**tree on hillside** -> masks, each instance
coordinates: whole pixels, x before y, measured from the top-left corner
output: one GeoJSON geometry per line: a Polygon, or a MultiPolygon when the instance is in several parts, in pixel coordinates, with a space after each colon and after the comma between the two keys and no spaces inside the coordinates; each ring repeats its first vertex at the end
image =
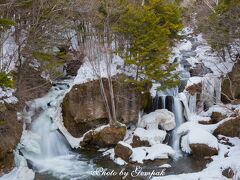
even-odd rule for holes
{"type": "Polygon", "coordinates": [[[207,22],[201,24],[200,29],[200,30],[204,32],[208,41],[211,45],[212,47],[218,54],[222,59],[224,61],[226,61],[226,58],[230,57],[232,61],[236,61],[236,60],[239,55],[240,51],[239,52],[240,44],[239,40],[240,38],[240,29],[239,31],[240,23],[240,1],[236,0],[229,1],[225,0],[221,0],[218,5],[215,9],[215,13],[213,12],[209,15],[208,20],[207,22]]]}
{"type": "Polygon", "coordinates": [[[168,58],[170,51],[171,43],[173,42],[173,38],[177,38],[177,33],[182,27],[180,19],[179,9],[177,8],[177,4],[162,0],[150,0],[145,2],[145,5],[129,4],[128,9],[120,18],[114,29],[117,34],[124,37],[125,41],[122,49],[118,49],[119,52],[124,58],[127,65],[136,67],[136,73],[135,78],[130,80],[132,82],[138,84],[140,89],[144,90],[144,86],[146,83],[157,82],[162,85],[157,88],[160,90],[176,86],[179,82],[178,75],[173,73],[176,65],[168,63],[168,58]]]}

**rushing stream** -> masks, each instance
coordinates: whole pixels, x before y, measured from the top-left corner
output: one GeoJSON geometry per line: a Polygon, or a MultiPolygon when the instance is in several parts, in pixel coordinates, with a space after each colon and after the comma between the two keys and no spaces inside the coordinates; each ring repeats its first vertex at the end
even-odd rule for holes
{"type": "MultiPolygon", "coordinates": [[[[72,79],[55,83],[50,92],[44,97],[28,102],[23,114],[26,125],[21,142],[18,148],[19,153],[27,160],[28,167],[36,173],[35,180],[80,179],[113,179],[113,177],[100,177],[92,176],[90,173],[100,167],[106,168],[120,172],[123,167],[130,171],[134,170],[137,164],[129,164],[125,166],[120,166],[115,164],[107,157],[103,157],[101,152],[94,151],[72,150],[79,145],[80,139],[71,137],[62,124],[61,105],[63,99],[65,95],[71,87],[72,79]]],[[[196,113],[196,96],[187,96],[182,92],[190,76],[186,62],[186,58],[195,57],[197,53],[193,53],[196,49],[192,48],[188,51],[181,51],[179,57],[175,59],[179,62],[185,62],[185,64],[179,65],[178,70],[181,76],[181,85],[177,88],[168,90],[163,93],[157,93],[152,105],[152,111],[159,109],[167,109],[175,114],[176,128],[170,132],[170,139],[168,139],[168,143],[176,152],[178,158],[166,160],[159,160],[143,163],[142,168],[147,171],[159,170],[161,165],[167,163],[172,166],[166,170],[166,175],[196,172],[205,168],[208,160],[201,160],[195,159],[181,152],[180,147],[180,137],[177,133],[178,127],[186,121],[191,121],[192,114],[196,113]]],[[[205,92],[208,92],[209,96],[216,96],[215,99],[219,99],[219,90],[213,89],[209,94],[209,79],[206,80],[203,79],[203,97],[205,92]]],[[[215,87],[219,87],[218,81],[214,79],[210,79],[213,82],[217,82],[215,87]]],[[[118,177],[114,177],[114,179],[123,179],[118,177]]],[[[139,179],[148,179],[147,177],[139,179]]],[[[129,177],[128,179],[133,179],[129,177]]]]}
{"type": "MultiPolygon", "coordinates": [[[[122,168],[126,168],[129,171],[133,171],[138,164],[130,164],[124,167],[114,164],[111,160],[106,157],[103,157],[101,152],[91,151],[82,151],[84,150],[77,151],[73,150],[67,139],[63,134],[58,125],[61,120],[60,106],[63,98],[70,87],[71,81],[67,80],[55,84],[50,92],[45,96],[36,100],[29,102],[24,111],[24,116],[27,126],[26,130],[24,131],[22,140],[18,149],[28,162],[28,167],[32,169],[36,174],[34,179],[39,180],[75,179],[112,179],[112,177],[99,177],[91,175],[91,171],[101,167],[120,172],[122,168]]],[[[172,167],[166,170],[166,174],[176,174],[194,172],[198,171],[204,168],[207,162],[197,160],[180,153],[179,144],[179,138],[175,129],[171,132],[172,136],[170,143],[173,147],[181,155],[178,159],[170,160],[159,160],[152,162],[148,162],[141,166],[146,171],[161,170],[160,165],[167,163],[171,165],[172,167]]],[[[155,108],[167,108],[175,113],[177,127],[185,121],[183,105],[179,98],[172,96],[159,96],[155,104],[155,108]]],[[[139,179],[148,179],[146,177],[138,178],[139,179]]],[[[114,177],[114,179],[122,179],[119,177],[114,177]]],[[[129,176],[127,179],[131,179],[129,176]]]]}
{"type": "Polygon", "coordinates": [[[25,109],[24,115],[25,119],[30,125],[29,130],[24,132],[27,135],[23,135],[22,142],[23,146],[20,151],[26,159],[30,167],[35,171],[39,173],[47,173],[59,178],[76,179],[82,179],[88,176],[93,166],[90,160],[84,158],[78,153],[72,152],[71,147],[65,137],[59,129],[57,125],[59,119],[61,115],[59,112],[61,103],[64,96],[66,92],[70,86],[70,80],[57,83],[56,84],[49,93],[45,96],[28,103],[28,105],[25,109]]]}

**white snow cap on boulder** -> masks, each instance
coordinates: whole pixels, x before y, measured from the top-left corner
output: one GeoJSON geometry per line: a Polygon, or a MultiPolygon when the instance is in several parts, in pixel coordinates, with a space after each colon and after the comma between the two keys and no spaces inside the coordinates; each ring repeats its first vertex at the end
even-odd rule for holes
{"type": "Polygon", "coordinates": [[[163,142],[167,134],[166,131],[160,130],[158,129],[146,130],[142,128],[138,128],[134,131],[134,135],[138,136],[141,140],[146,141],[147,141],[151,144],[150,145],[158,144],[163,142]]]}
{"type": "Polygon", "coordinates": [[[218,141],[216,137],[212,135],[209,131],[203,128],[205,126],[201,125],[200,125],[196,123],[188,122],[183,124],[178,128],[178,129],[177,133],[181,136],[182,134],[181,148],[184,152],[188,153],[192,153],[191,152],[190,144],[204,144],[212,148],[219,149],[218,145],[218,141]]]}
{"type": "Polygon", "coordinates": [[[160,125],[163,129],[168,131],[174,129],[176,127],[175,118],[174,114],[166,109],[159,109],[155,111],[150,113],[143,116],[139,124],[139,128],[140,127],[148,129],[158,129],[158,125],[160,125]]]}

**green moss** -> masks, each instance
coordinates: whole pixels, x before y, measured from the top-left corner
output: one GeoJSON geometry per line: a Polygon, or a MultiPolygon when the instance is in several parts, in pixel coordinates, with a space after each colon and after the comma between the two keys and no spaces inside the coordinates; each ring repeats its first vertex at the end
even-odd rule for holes
{"type": "Polygon", "coordinates": [[[13,80],[12,79],[10,74],[9,73],[1,72],[0,73],[0,87],[7,87],[12,88],[14,84],[13,80]]]}
{"type": "Polygon", "coordinates": [[[1,119],[0,120],[0,126],[7,124],[6,123],[6,121],[1,119]]]}
{"type": "Polygon", "coordinates": [[[15,21],[14,21],[10,19],[4,18],[0,18],[0,30],[5,30],[3,29],[8,28],[12,26],[16,25],[15,21]]]}

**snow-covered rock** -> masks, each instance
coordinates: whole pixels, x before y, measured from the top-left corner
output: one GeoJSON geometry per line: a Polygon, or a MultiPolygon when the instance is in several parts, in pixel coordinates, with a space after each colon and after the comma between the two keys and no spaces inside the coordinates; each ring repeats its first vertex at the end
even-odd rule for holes
{"type": "Polygon", "coordinates": [[[163,142],[165,138],[167,133],[166,132],[166,131],[156,129],[152,129],[146,130],[142,128],[138,128],[134,131],[134,135],[138,136],[140,139],[140,140],[144,141],[148,141],[150,145],[158,144],[163,142]]]}
{"type": "Polygon", "coordinates": [[[215,154],[217,154],[219,147],[217,138],[215,137],[208,131],[203,128],[203,125],[199,125],[196,123],[191,123],[189,122],[184,124],[179,127],[178,132],[179,135],[183,135],[181,142],[181,150],[187,153],[192,153],[197,156],[202,157],[207,156],[211,156],[215,154]]]}
{"type": "Polygon", "coordinates": [[[139,124],[139,127],[145,128],[153,130],[154,129],[158,129],[158,125],[160,125],[163,129],[168,131],[174,129],[176,127],[175,118],[174,114],[166,109],[159,109],[155,111],[150,113],[143,116],[139,124]]]}
{"type": "Polygon", "coordinates": [[[149,160],[162,159],[166,159],[174,156],[175,152],[170,146],[163,144],[156,144],[150,147],[143,147],[133,148],[133,152],[130,158],[131,158],[131,161],[141,163],[143,163],[144,160],[149,160]]]}

